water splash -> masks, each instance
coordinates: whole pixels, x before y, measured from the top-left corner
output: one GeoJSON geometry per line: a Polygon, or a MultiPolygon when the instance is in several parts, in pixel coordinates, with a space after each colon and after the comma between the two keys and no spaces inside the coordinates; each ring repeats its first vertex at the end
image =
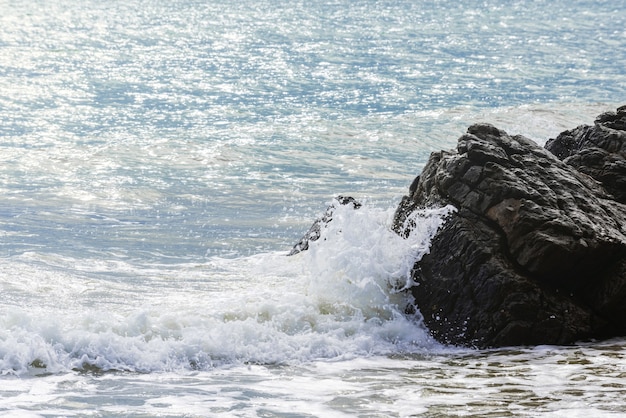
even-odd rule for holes
{"type": "Polygon", "coordinates": [[[234,259],[213,258],[205,264],[131,269],[124,263],[96,264],[98,271],[90,270],[86,261],[75,262],[85,271],[59,269],[59,264],[71,264],[72,260],[49,260],[42,256],[34,268],[35,254],[4,262],[3,271],[12,268],[22,273],[25,281],[11,287],[7,278],[1,283],[15,304],[3,306],[0,322],[0,368],[3,374],[54,373],[66,370],[122,370],[143,372],[200,369],[204,370],[225,365],[246,363],[263,364],[301,363],[321,359],[339,359],[422,350],[435,346],[422,324],[419,314],[407,315],[404,310],[412,303],[408,288],[412,285],[410,274],[413,262],[427,252],[431,237],[453,208],[424,210],[417,214],[416,230],[405,240],[390,230],[394,209],[362,208],[359,212],[342,206],[334,212],[333,220],[322,229],[321,238],[310,246],[309,250],[292,257],[285,257],[283,253],[268,253],[234,259]],[[18,309],[19,303],[29,302],[31,306],[18,309]]]}

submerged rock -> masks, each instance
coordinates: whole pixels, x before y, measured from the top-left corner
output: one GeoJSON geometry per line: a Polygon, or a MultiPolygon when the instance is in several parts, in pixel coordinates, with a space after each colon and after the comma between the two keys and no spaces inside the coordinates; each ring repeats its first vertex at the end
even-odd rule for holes
{"type": "Polygon", "coordinates": [[[321,228],[325,225],[332,221],[332,217],[337,205],[352,205],[353,209],[359,209],[362,205],[352,197],[341,196],[337,196],[326,210],[323,216],[315,220],[310,228],[299,241],[299,242],[295,244],[288,255],[291,256],[306,250],[309,248],[309,242],[318,240],[321,235],[321,228]]]}
{"type": "Polygon", "coordinates": [[[578,340],[626,335],[626,207],[624,203],[624,106],[614,114],[605,114],[598,118],[594,127],[581,127],[563,134],[548,143],[548,148],[564,161],[523,136],[512,136],[488,124],[473,125],[458,141],[457,150],[433,153],[420,175],[413,183],[397,209],[393,227],[399,234],[406,235],[411,230],[410,214],[419,208],[452,204],[458,209],[432,239],[430,252],[414,266],[413,279],[417,284],[411,291],[428,327],[435,338],[444,343],[481,347],[545,344],[568,344],[578,340]]]}

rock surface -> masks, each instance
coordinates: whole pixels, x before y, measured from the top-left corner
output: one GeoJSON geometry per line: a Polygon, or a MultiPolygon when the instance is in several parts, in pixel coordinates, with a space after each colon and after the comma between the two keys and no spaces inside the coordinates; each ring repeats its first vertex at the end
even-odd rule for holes
{"type": "Polygon", "coordinates": [[[458,208],[433,239],[430,252],[415,265],[413,295],[428,327],[435,338],[444,343],[480,347],[546,344],[566,344],[585,339],[626,335],[626,215],[625,194],[626,106],[616,112],[601,115],[592,127],[583,126],[564,133],[547,144],[548,151],[523,136],[512,136],[488,124],[473,125],[458,141],[457,151],[433,153],[421,174],[413,183],[397,209],[393,228],[400,234],[407,235],[411,228],[409,215],[418,208],[451,204],[458,208]]]}
{"type": "Polygon", "coordinates": [[[561,133],[557,138],[549,140],[546,144],[546,148],[562,160],[602,183],[605,189],[614,196],[616,200],[622,203],[626,203],[626,106],[622,106],[615,112],[607,112],[599,116],[593,126],[583,125],[572,130],[561,133]]]}

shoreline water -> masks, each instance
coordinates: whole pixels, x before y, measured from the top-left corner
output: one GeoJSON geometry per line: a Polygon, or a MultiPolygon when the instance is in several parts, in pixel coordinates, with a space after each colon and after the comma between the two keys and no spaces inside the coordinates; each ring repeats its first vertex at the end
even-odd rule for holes
{"type": "Polygon", "coordinates": [[[76,372],[40,377],[9,378],[13,389],[4,391],[0,408],[7,404],[33,416],[60,416],[88,414],[99,416],[281,416],[368,416],[374,413],[392,416],[444,416],[448,415],[549,416],[618,416],[624,412],[624,339],[618,339],[599,343],[587,343],[566,347],[520,347],[491,350],[442,349],[422,354],[362,357],[341,360],[279,365],[233,365],[208,372],[164,373],[151,374],[118,372],[98,374],[76,372]]]}

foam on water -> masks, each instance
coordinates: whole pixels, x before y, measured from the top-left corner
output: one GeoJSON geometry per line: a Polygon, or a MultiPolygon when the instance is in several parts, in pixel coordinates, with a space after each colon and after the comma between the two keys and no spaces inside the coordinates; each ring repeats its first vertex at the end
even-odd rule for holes
{"type": "Polygon", "coordinates": [[[10,382],[0,401],[0,409],[26,412],[15,416],[86,415],[96,413],[101,415],[232,416],[249,417],[264,416],[308,416],[341,417],[380,414],[387,416],[496,416],[589,417],[611,417],[623,415],[625,366],[624,340],[562,347],[545,346],[481,351],[439,348],[416,354],[359,357],[337,361],[319,361],[287,365],[238,365],[206,371],[149,373],[109,373],[98,375],[67,373],[33,378],[6,376],[4,382],[10,382]]]}
{"type": "Polygon", "coordinates": [[[411,286],[410,271],[414,262],[428,250],[430,239],[452,208],[425,210],[417,215],[418,226],[407,240],[389,230],[394,208],[386,210],[365,207],[356,211],[340,205],[318,241],[311,243],[310,250],[288,258],[284,253],[269,253],[235,259],[214,258],[205,264],[196,265],[156,266],[141,268],[122,262],[92,262],[31,254],[2,261],[2,270],[14,272],[19,281],[2,274],[2,287],[5,300],[0,317],[0,369],[3,374],[53,373],[75,369],[95,368],[101,370],[158,371],[200,369],[239,363],[277,364],[311,361],[317,359],[346,359],[362,356],[411,352],[435,345],[422,325],[419,316],[403,313],[411,301],[406,289],[411,286]]]}

